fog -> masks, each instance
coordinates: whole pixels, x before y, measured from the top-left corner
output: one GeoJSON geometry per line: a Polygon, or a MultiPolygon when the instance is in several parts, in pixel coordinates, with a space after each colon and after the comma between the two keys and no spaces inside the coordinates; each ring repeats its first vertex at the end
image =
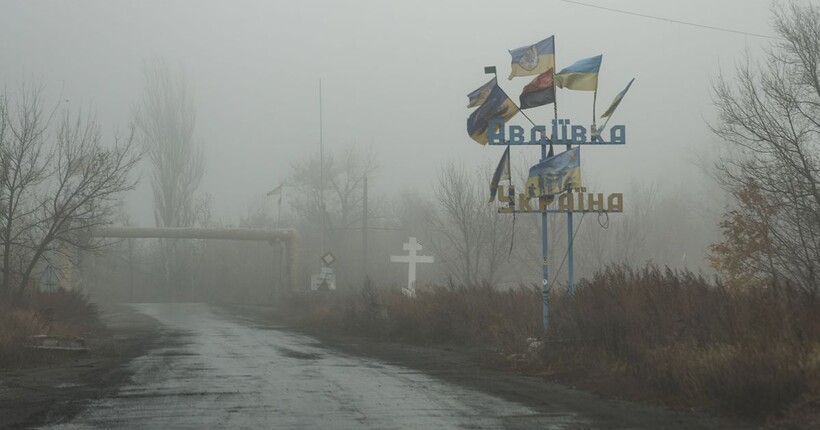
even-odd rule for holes
{"type": "MultiPolygon", "coordinates": [[[[193,92],[197,118],[195,139],[205,150],[205,172],[200,192],[211,194],[212,216],[224,225],[235,225],[273,188],[292,175],[292,165],[319,152],[319,84],[321,79],[324,147],[328,153],[340,153],[353,145],[376,154],[378,169],[369,181],[372,199],[395,197],[407,189],[432,198],[440,169],[454,159],[473,169],[494,165],[504,149],[475,144],[465,132],[467,94],[488,80],[482,67],[498,65],[500,86],[514,96],[531,78],[506,79],[510,65],[508,50],[556,35],[556,64],[559,69],[581,58],[603,53],[597,105],[599,115],[633,76],[636,81],[610,124],[627,125],[627,145],[585,149],[583,171],[585,184],[596,192],[624,192],[628,211],[633,191],[655,185],[659,196],[679,195],[687,205],[706,205],[710,210],[692,213],[703,218],[688,221],[705,226],[697,246],[703,253],[722,209],[719,193],[704,195],[717,187],[707,176],[709,162],[720,150],[721,143],[707,128],[714,115],[709,83],[721,70],[730,71],[746,50],[755,55],[772,40],[617,13],[564,1],[503,2],[475,1],[297,1],[208,2],[204,1],[6,1],[0,7],[0,82],[9,91],[26,81],[44,85],[52,103],[96,113],[107,137],[127,130],[142,93],[144,63],[158,58],[184,73],[193,92]]],[[[768,0],[685,1],[624,0],[616,2],[588,1],[592,4],[746,32],[770,34],[768,0]]],[[[124,198],[133,224],[154,226],[153,207],[146,162],[139,187],[124,198]]],[[[589,126],[592,93],[558,90],[559,116],[589,126]]],[[[537,148],[513,149],[514,169],[525,169],[537,160],[537,148]]],[[[543,123],[552,119],[552,105],[529,110],[527,115],[543,123]]],[[[510,124],[527,124],[519,114],[510,124]]]]}

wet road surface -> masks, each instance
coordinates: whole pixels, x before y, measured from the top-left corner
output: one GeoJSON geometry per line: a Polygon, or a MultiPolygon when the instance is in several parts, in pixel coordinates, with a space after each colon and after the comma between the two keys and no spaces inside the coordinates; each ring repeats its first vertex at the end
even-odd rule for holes
{"type": "Polygon", "coordinates": [[[415,371],[368,358],[352,356],[324,347],[316,339],[232,318],[205,304],[140,304],[135,308],[164,324],[163,335],[174,339],[131,362],[132,380],[110,397],[93,402],[70,422],[48,427],[60,429],[106,428],[220,428],[331,429],[364,428],[391,429],[418,428],[432,429],[443,428],[529,428],[552,429],[590,428],[589,420],[574,413],[545,413],[483,393],[452,385],[415,371]]]}

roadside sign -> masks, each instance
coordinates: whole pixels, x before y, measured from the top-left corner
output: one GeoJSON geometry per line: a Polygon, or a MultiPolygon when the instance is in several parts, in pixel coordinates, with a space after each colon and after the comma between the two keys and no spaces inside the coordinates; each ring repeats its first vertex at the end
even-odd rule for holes
{"type": "Polygon", "coordinates": [[[311,275],[311,291],[327,291],[336,289],[335,276],[332,268],[328,267],[322,267],[320,274],[311,275]]]}
{"type": "Polygon", "coordinates": [[[330,252],[328,252],[322,256],[321,259],[324,265],[326,266],[330,266],[336,259],[334,255],[330,252]]]}

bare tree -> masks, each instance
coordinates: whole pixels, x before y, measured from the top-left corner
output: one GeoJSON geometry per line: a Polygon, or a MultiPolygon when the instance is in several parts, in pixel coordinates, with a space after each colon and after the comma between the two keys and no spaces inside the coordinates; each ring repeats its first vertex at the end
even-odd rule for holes
{"type": "Polygon", "coordinates": [[[99,128],[93,116],[72,116],[67,112],[60,117],[55,139],[48,139],[53,117],[43,115],[40,89],[27,89],[22,87],[15,104],[11,104],[7,95],[0,97],[0,202],[0,248],[2,252],[2,291],[16,299],[20,299],[42,259],[58,254],[73,256],[71,249],[95,250],[100,244],[91,240],[89,230],[109,221],[118,206],[117,195],[134,187],[135,183],[128,174],[140,158],[129,136],[110,147],[103,146],[99,128]]]}
{"type": "Polygon", "coordinates": [[[747,56],[746,62],[737,66],[734,78],[719,77],[714,86],[714,99],[720,118],[712,127],[716,134],[731,144],[735,152],[720,163],[721,181],[735,197],[735,206],[724,220],[725,247],[713,248],[725,264],[718,269],[732,268],[732,259],[740,256],[732,251],[754,246],[756,252],[744,252],[745,262],[733,267],[762,269],[768,279],[783,278],[815,291],[820,285],[820,115],[820,8],[814,5],[793,2],[774,6],[774,26],[782,41],[776,42],[767,51],[763,62],[755,63],[747,56]],[[751,236],[742,233],[749,225],[761,229],[760,234],[751,236]]]}
{"type": "MultiPolygon", "coordinates": [[[[357,226],[361,219],[362,197],[362,189],[364,178],[374,173],[378,168],[375,156],[372,150],[363,150],[352,145],[339,155],[325,154],[324,167],[324,183],[325,209],[331,217],[330,222],[337,228],[349,228],[357,226]]],[[[320,222],[321,209],[319,171],[320,167],[318,157],[311,157],[293,165],[290,183],[299,192],[291,196],[291,204],[302,217],[306,216],[317,226],[320,222]]]]}
{"type": "Polygon", "coordinates": [[[151,163],[151,175],[155,206],[155,218],[158,226],[173,227],[185,227],[193,225],[197,218],[197,210],[196,193],[204,173],[202,149],[194,142],[194,130],[196,117],[192,94],[183,74],[174,74],[166,64],[158,59],[145,66],[144,73],[145,85],[143,99],[135,114],[135,122],[140,138],[151,163]]]}
{"type": "MultiPolygon", "coordinates": [[[[184,75],[173,73],[166,63],[157,59],[145,65],[144,72],[145,85],[143,98],[135,114],[135,124],[151,164],[151,182],[155,205],[154,209],[156,225],[163,227],[188,227],[194,225],[207,209],[207,200],[197,200],[196,192],[204,175],[203,152],[193,139],[196,117],[192,94],[184,75]]],[[[190,257],[191,251],[188,243],[182,250],[177,240],[160,240],[161,258],[167,286],[179,290],[183,285],[182,273],[186,255],[190,257]]]]}
{"type": "Polygon", "coordinates": [[[453,276],[464,285],[476,285],[481,282],[496,283],[502,274],[503,264],[508,260],[509,244],[511,236],[511,221],[509,217],[497,213],[496,207],[486,203],[486,190],[489,179],[477,173],[468,172],[463,166],[455,162],[451,162],[444,167],[440,173],[436,190],[436,199],[438,203],[438,210],[433,212],[430,221],[432,243],[453,276]]]}
{"type": "MultiPolygon", "coordinates": [[[[371,149],[364,150],[355,146],[350,146],[339,154],[324,154],[324,203],[321,198],[320,167],[319,157],[311,157],[293,164],[289,183],[288,201],[297,216],[305,250],[306,268],[312,267],[313,262],[318,261],[323,220],[325,227],[327,250],[359,249],[358,245],[361,240],[361,231],[363,188],[364,177],[371,177],[378,169],[375,153],[371,149]]],[[[342,280],[351,281],[359,278],[355,273],[360,267],[353,251],[344,255],[337,252],[340,261],[333,266],[337,269],[337,284],[342,280]]]]}

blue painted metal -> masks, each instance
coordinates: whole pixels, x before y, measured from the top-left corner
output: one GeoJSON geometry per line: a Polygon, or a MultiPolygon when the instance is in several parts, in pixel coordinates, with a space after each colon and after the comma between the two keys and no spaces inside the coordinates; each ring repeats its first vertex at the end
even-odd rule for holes
{"type": "MultiPolygon", "coordinates": [[[[568,295],[571,300],[574,294],[574,249],[573,226],[573,213],[568,211],[567,215],[568,255],[568,295]]],[[[567,144],[565,149],[570,150],[571,148],[571,144],[567,144]]],[[[593,103],[593,110],[594,111],[595,102],[593,103]]],[[[593,112],[593,123],[595,116],[593,112]]],[[[597,91],[595,93],[597,96],[597,91]]]]}
{"type": "MultiPolygon", "coordinates": [[[[549,295],[550,291],[548,275],[549,277],[548,262],[548,213],[544,211],[541,215],[542,239],[542,321],[544,333],[548,330],[549,324],[549,303],[550,299],[549,295]]],[[[547,160],[547,148],[546,144],[542,144],[541,149],[541,161],[547,160]]]]}
{"type": "Polygon", "coordinates": [[[573,226],[573,213],[568,211],[567,216],[568,249],[568,295],[571,300],[574,294],[574,249],[573,226]]]}
{"type": "MultiPolygon", "coordinates": [[[[509,145],[516,146],[532,146],[537,145],[544,146],[543,142],[539,140],[528,140],[530,141],[518,142],[509,141],[497,142],[488,142],[488,145],[495,146],[505,146],[509,145]]],[[[601,141],[599,142],[573,142],[572,145],[585,145],[598,146],[621,145],[625,145],[625,142],[611,142],[601,141]]],[[[563,144],[560,141],[559,144],[563,144]]]]}
{"type": "Polygon", "coordinates": [[[542,297],[543,307],[542,316],[543,330],[546,332],[549,326],[549,318],[550,290],[548,276],[549,276],[548,263],[548,214],[543,212],[541,216],[542,238],[542,297]]]}
{"type": "MultiPolygon", "coordinates": [[[[517,214],[540,213],[559,213],[563,214],[570,213],[564,210],[555,209],[535,210],[524,211],[520,210],[511,210],[507,208],[499,208],[498,213],[510,214],[513,213],[517,214]]],[[[570,212],[573,213],[596,213],[594,214],[603,213],[623,213],[623,211],[596,210],[590,210],[576,211],[570,212]]]]}

